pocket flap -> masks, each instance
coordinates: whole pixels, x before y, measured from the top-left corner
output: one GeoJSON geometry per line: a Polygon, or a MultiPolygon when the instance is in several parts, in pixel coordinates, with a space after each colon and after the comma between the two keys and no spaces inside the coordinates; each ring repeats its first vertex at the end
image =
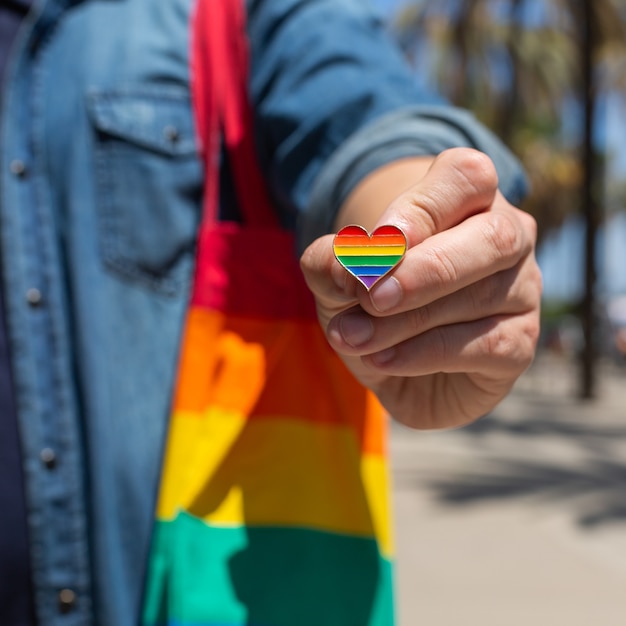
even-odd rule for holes
{"type": "Polygon", "coordinates": [[[88,95],[88,109],[96,128],[101,132],[163,154],[178,155],[197,152],[189,94],[165,89],[153,92],[129,91],[91,91],[88,95]]]}

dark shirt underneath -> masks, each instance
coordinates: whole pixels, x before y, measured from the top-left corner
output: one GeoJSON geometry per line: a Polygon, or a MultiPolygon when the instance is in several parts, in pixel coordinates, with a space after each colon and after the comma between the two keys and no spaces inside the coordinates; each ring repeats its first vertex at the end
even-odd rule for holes
{"type": "MultiPolygon", "coordinates": [[[[7,337],[2,289],[0,287],[0,625],[5,626],[34,626],[36,622],[34,616],[30,570],[23,474],[7,337]]],[[[0,0],[0,85],[4,77],[10,48],[13,43],[21,21],[28,11],[31,0],[0,0]]]]}

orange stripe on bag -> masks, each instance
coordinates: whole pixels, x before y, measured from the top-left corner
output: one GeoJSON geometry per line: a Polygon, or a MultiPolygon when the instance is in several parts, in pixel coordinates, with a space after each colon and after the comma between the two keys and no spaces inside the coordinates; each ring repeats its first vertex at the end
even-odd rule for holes
{"type": "Polygon", "coordinates": [[[327,345],[317,323],[256,321],[248,319],[234,320],[218,312],[190,309],[180,369],[181,373],[174,406],[174,411],[201,416],[210,406],[246,415],[254,420],[266,417],[303,420],[312,422],[342,424],[352,428],[363,452],[384,454],[385,423],[376,400],[364,393],[360,385],[346,377],[345,367],[327,345]],[[333,393],[320,393],[320,388],[309,382],[327,378],[340,383],[333,393]],[[214,346],[212,350],[206,349],[207,344],[214,346]],[[312,357],[303,360],[302,354],[312,357]]]}

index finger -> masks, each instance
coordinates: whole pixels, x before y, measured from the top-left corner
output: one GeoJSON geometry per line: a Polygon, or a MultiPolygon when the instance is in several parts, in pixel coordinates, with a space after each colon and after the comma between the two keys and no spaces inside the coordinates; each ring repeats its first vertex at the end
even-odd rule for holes
{"type": "Polygon", "coordinates": [[[488,156],[476,150],[465,148],[455,148],[441,153],[433,162],[425,176],[416,184],[393,201],[381,215],[377,225],[390,224],[397,226],[406,234],[409,249],[435,234],[456,226],[472,215],[486,210],[491,206],[498,188],[498,179],[495,167],[488,156]]]}

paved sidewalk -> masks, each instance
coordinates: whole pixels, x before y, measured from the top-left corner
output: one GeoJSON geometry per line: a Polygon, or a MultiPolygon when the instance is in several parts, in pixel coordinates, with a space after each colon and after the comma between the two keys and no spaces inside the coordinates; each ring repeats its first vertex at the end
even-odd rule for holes
{"type": "Polygon", "coordinates": [[[600,400],[582,404],[575,396],[575,370],[558,359],[540,357],[497,411],[468,428],[452,432],[418,433],[394,424],[391,438],[396,526],[399,626],[626,626],[626,369],[609,368],[602,373],[600,400]]]}

